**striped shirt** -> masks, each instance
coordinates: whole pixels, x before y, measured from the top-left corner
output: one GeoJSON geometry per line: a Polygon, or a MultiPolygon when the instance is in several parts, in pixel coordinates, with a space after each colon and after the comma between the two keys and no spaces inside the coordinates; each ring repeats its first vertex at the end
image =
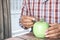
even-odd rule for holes
{"type": "Polygon", "coordinates": [[[39,20],[42,18],[44,18],[45,21],[49,23],[60,23],[60,0],[23,0],[22,9],[21,17],[23,15],[28,16],[32,16],[38,19],[39,20]]]}

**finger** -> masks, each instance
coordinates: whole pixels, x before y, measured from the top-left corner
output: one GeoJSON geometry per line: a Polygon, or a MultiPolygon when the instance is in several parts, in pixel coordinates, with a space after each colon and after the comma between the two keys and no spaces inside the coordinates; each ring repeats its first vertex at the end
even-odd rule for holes
{"type": "Polygon", "coordinates": [[[32,20],[28,19],[24,19],[22,20],[20,21],[22,22],[26,22],[24,23],[28,22],[32,22],[32,20]]]}
{"type": "Polygon", "coordinates": [[[21,20],[23,22],[31,22],[32,20],[32,22],[36,19],[32,17],[27,16],[29,17],[25,16],[23,16],[21,20]]]}
{"type": "Polygon", "coordinates": [[[48,25],[53,26],[57,24],[55,23],[54,24],[50,24],[48,25]]]}
{"type": "Polygon", "coordinates": [[[29,22],[31,23],[28,22],[26,23],[22,23],[22,25],[29,26],[29,25],[33,25],[33,22],[29,22]]]}
{"type": "Polygon", "coordinates": [[[46,35],[54,34],[55,33],[59,33],[60,32],[59,29],[56,29],[46,32],[46,35]]]}
{"type": "Polygon", "coordinates": [[[53,27],[55,26],[48,28],[48,32],[49,31],[53,30],[58,28],[57,27],[53,27]]]}
{"type": "Polygon", "coordinates": [[[60,34],[58,33],[53,33],[55,34],[46,35],[46,37],[56,37],[60,34]]]}
{"type": "Polygon", "coordinates": [[[26,28],[30,28],[34,26],[32,25],[28,26],[25,26],[26,28]]]}
{"type": "Polygon", "coordinates": [[[57,37],[60,39],[60,33],[57,37]]]}
{"type": "Polygon", "coordinates": [[[29,25],[31,26],[23,26],[24,29],[27,29],[33,27],[33,25],[29,25]]]}
{"type": "Polygon", "coordinates": [[[30,18],[28,19],[35,20],[35,18],[31,17],[27,17],[27,19],[30,18]]]}
{"type": "Polygon", "coordinates": [[[47,38],[50,38],[51,40],[54,39],[52,40],[57,40],[58,37],[54,36],[50,37],[47,38]]]}
{"type": "Polygon", "coordinates": [[[22,18],[33,20],[35,20],[35,18],[30,16],[23,16],[22,18]]]}

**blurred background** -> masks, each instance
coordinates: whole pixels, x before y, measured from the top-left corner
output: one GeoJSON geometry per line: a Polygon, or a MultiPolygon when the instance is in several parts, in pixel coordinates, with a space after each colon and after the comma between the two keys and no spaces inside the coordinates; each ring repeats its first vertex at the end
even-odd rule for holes
{"type": "Polygon", "coordinates": [[[10,0],[10,4],[11,12],[11,25],[12,33],[12,37],[24,34],[29,32],[30,30],[31,29],[24,30],[24,29],[20,27],[19,22],[19,21],[21,10],[23,0],[10,0]]]}
{"type": "Polygon", "coordinates": [[[0,0],[0,39],[3,39],[13,37],[19,36],[30,32],[31,29],[26,29],[28,30],[21,28],[20,24],[19,26],[19,21],[21,10],[23,0],[0,0]]]}

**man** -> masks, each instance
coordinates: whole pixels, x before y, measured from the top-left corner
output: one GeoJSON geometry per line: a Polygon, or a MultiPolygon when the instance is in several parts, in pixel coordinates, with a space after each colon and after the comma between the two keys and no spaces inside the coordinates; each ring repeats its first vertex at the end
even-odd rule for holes
{"type": "Polygon", "coordinates": [[[23,26],[23,28],[28,28],[26,29],[33,27],[34,22],[32,21],[38,21],[42,18],[44,18],[45,21],[49,23],[51,27],[46,31],[46,37],[53,38],[60,38],[60,15],[59,17],[60,13],[60,7],[59,9],[60,5],[60,0],[23,0],[24,2],[23,3],[21,17],[21,21],[20,22],[23,26]]]}

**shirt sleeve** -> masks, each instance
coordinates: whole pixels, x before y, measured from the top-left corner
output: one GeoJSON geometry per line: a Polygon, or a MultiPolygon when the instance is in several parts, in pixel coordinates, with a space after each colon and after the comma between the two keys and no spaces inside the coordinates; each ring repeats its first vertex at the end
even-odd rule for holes
{"type": "Polygon", "coordinates": [[[27,4],[26,5],[26,0],[23,0],[21,12],[21,16],[26,15],[27,15],[28,11],[27,4]]]}

